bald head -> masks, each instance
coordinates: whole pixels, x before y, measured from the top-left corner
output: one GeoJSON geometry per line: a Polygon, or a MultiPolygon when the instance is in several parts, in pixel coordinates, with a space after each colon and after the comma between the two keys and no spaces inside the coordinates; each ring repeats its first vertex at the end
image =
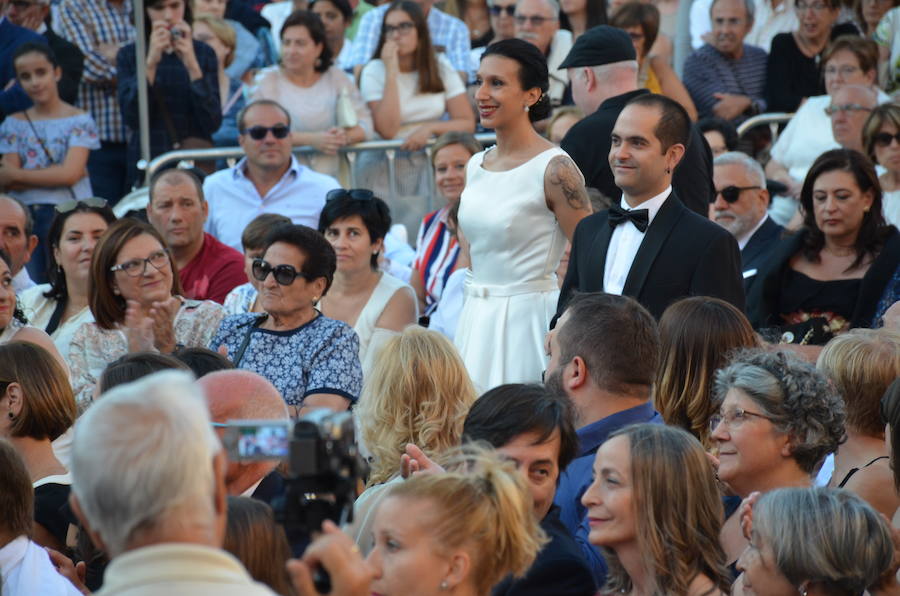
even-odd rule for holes
{"type": "Polygon", "coordinates": [[[33,223],[29,212],[23,204],[9,195],[0,194],[0,249],[6,252],[11,260],[11,272],[13,276],[17,275],[30,259],[32,253],[38,242],[37,237],[32,234],[33,223]]]}
{"type": "Polygon", "coordinates": [[[834,139],[844,148],[863,152],[862,131],[866,120],[871,112],[878,104],[878,97],[876,92],[871,86],[855,85],[844,85],[832,94],[829,109],[834,139]]]}
{"type": "Polygon", "coordinates": [[[213,422],[224,422],[228,420],[245,419],[265,420],[270,419],[288,419],[289,415],[286,404],[276,388],[265,378],[251,371],[235,369],[213,372],[197,380],[206,397],[213,422]]]}

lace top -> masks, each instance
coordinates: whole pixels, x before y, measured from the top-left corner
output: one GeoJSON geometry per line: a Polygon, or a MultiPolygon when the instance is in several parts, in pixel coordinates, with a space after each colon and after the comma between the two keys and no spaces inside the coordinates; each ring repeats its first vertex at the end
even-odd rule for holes
{"type": "MultiPolygon", "coordinates": [[[[66,356],[71,370],[72,386],[80,411],[84,410],[92,401],[94,388],[106,365],[129,352],[126,334],[122,329],[106,330],[102,329],[95,323],[83,323],[76,332],[70,343],[69,352],[66,356]]],[[[177,344],[189,347],[207,347],[225,315],[224,307],[212,301],[185,300],[174,321],[175,340],[177,344]]]]}

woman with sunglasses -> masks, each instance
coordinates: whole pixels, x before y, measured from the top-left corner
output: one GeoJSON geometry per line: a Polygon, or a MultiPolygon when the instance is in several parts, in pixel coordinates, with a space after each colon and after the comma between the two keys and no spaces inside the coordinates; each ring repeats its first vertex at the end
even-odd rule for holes
{"type": "Polygon", "coordinates": [[[88,302],[91,259],[95,246],[108,227],[116,218],[104,199],[90,198],[82,200],[70,200],[55,206],[55,214],[45,240],[50,249],[48,275],[50,282],[36,286],[22,292],[19,298],[22,308],[32,325],[44,330],[53,340],[61,354],[68,354],[70,343],[77,329],[84,323],[94,321],[88,302]]]}
{"type": "Polygon", "coordinates": [[[381,347],[387,340],[418,320],[417,300],[414,290],[404,282],[379,269],[379,257],[384,248],[385,237],[391,225],[390,211],[384,202],[367,189],[336,189],[328,193],[325,206],[320,214],[319,229],[334,249],[337,260],[334,284],[328,296],[322,299],[319,306],[325,315],[351,325],[359,338],[359,357],[365,373],[370,370],[381,347]]]}
{"type": "Polygon", "coordinates": [[[869,327],[874,317],[878,303],[900,259],[900,235],[894,227],[885,222],[882,213],[882,193],[873,165],[864,155],[852,150],[836,149],[823,153],[813,164],[803,185],[800,197],[803,215],[803,228],[797,233],[780,240],[759,272],[757,281],[751,286],[747,302],[748,317],[755,329],[774,330],[783,342],[822,345],[833,335],[854,327],[869,327]]]}
{"type": "Polygon", "coordinates": [[[226,317],[209,345],[210,349],[222,352],[223,347],[236,367],[258,373],[274,384],[294,414],[304,407],[323,407],[343,411],[358,398],[362,383],[362,373],[358,356],[359,340],[350,327],[319,312],[315,307],[331,288],[336,266],[335,252],[323,236],[307,226],[284,224],[273,227],[267,236],[263,255],[253,262],[252,275],[260,284],[258,301],[264,313],[245,313],[226,317]]]}
{"type": "Polygon", "coordinates": [[[72,338],[67,355],[72,373],[72,385],[80,410],[84,410],[92,401],[96,384],[107,364],[128,353],[143,351],[173,352],[180,347],[207,347],[225,313],[222,306],[212,301],[197,301],[183,298],[177,268],[169,254],[163,238],[153,226],[134,219],[127,218],[112,223],[95,246],[91,262],[88,301],[94,321],[81,324],[72,338]]]}
{"type": "Polygon", "coordinates": [[[894,103],[885,103],[873,109],[863,128],[863,145],[870,159],[886,170],[879,178],[883,193],[882,202],[883,214],[887,222],[900,227],[900,106],[894,103]]]}
{"type": "Polygon", "coordinates": [[[714,384],[714,396],[717,412],[709,421],[711,437],[718,462],[717,476],[737,498],[726,499],[726,520],[721,533],[721,541],[729,564],[733,564],[748,544],[742,533],[738,505],[753,492],[764,493],[779,487],[811,487],[814,474],[825,457],[835,451],[844,438],[845,408],[843,401],[827,378],[811,365],[790,354],[761,349],[739,351],[727,366],[717,372],[714,384]]]}
{"type": "Polygon", "coordinates": [[[46,45],[26,42],[15,51],[12,61],[19,84],[34,104],[30,109],[7,116],[0,126],[0,190],[20,200],[31,212],[34,233],[40,240],[27,266],[29,274],[38,283],[45,282],[49,252],[45,240],[54,213],[54,206],[75,198],[87,198],[92,196],[91,185],[86,170],[90,150],[100,148],[98,132],[92,116],[60,99],[57,86],[62,73],[53,51],[46,45]]]}

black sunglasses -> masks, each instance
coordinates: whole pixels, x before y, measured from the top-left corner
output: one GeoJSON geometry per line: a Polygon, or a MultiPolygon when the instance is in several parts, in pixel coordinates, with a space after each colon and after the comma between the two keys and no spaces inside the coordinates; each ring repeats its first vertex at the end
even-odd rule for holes
{"type": "Polygon", "coordinates": [[[726,187],[716,193],[712,198],[711,203],[714,203],[718,195],[721,195],[727,203],[732,204],[738,200],[742,191],[753,189],[760,189],[760,186],[753,186],[739,187],[732,185],[727,187],[726,187]]]}
{"type": "Polygon", "coordinates": [[[107,200],[93,196],[92,198],[80,199],[71,199],[58,204],[55,207],[55,211],[61,214],[70,212],[80,207],[97,208],[103,208],[108,206],[107,200]]]}
{"type": "Polygon", "coordinates": [[[499,16],[504,13],[510,17],[514,16],[515,10],[515,4],[505,6],[493,5],[489,9],[491,14],[495,16],[499,16]]]}
{"type": "Polygon", "coordinates": [[[266,137],[267,133],[271,131],[272,135],[277,139],[283,139],[287,137],[290,131],[289,126],[282,124],[278,124],[271,127],[265,127],[260,125],[256,125],[242,131],[241,134],[248,134],[254,140],[262,140],[266,137]]]}
{"type": "Polygon", "coordinates": [[[310,276],[301,271],[297,271],[293,266],[284,264],[273,266],[261,258],[258,258],[253,260],[252,269],[253,277],[258,281],[263,282],[271,272],[276,282],[280,285],[286,286],[290,285],[299,277],[309,280],[310,276]]]}
{"type": "Polygon", "coordinates": [[[892,140],[896,140],[900,145],[900,132],[893,135],[884,132],[876,133],[873,138],[874,144],[880,147],[887,147],[891,144],[892,140]]]}
{"type": "Polygon", "coordinates": [[[349,199],[354,200],[368,201],[374,199],[374,192],[368,189],[354,189],[346,190],[342,188],[330,190],[326,195],[326,202],[329,202],[333,200],[349,198],[349,199]]]}

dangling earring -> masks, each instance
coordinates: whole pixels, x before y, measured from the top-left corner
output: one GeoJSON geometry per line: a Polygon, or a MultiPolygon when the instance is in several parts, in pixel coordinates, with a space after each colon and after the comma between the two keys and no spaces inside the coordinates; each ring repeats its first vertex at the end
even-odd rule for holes
{"type": "Polygon", "coordinates": [[[667,167],[665,171],[667,175],[668,174],[671,174],[671,169],[667,167]]]}
{"type": "Polygon", "coordinates": [[[526,105],[524,106],[524,110],[527,114],[530,110],[530,106],[526,105]]]}

